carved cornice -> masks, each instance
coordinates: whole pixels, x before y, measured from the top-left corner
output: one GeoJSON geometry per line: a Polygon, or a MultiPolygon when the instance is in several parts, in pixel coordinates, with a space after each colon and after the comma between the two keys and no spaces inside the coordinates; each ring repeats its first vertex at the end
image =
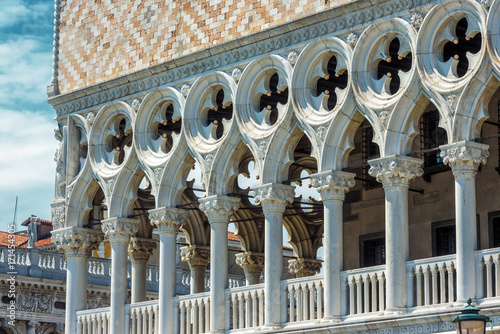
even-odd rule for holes
{"type": "Polygon", "coordinates": [[[52,240],[59,250],[63,250],[67,257],[88,257],[91,251],[98,248],[104,237],[103,233],[101,231],[92,229],[75,227],[69,227],[64,229],[52,230],[52,240]]]}
{"type": "Polygon", "coordinates": [[[322,265],[322,261],[314,259],[293,259],[288,261],[289,263],[289,269],[290,273],[295,275],[298,277],[314,276],[316,274],[320,272],[322,265]]]}
{"type": "Polygon", "coordinates": [[[328,200],[344,200],[346,194],[355,184],[354,177],[357,176],[353,173],[344,172],[340,171],[329,171],[311,175],[311,183],[312,187],[317,188],[323,201],[328,200]]]}
{"type": "Polygon", "coordinates": [[[378,182],[382,183],[384,187],[399,186],[408,187],[410,182],[417,177],[423,175],[423,170],[421,166],[423,164],[423,160],[404,156],[395,155],[368,161],[371,167],[369,170],[369,174],[377,179],[378,182]]]}
{"type": "Polygon", "coordinates": [[[199,246],[193,245],[195,246],[186,246],[181,248],[181,261],[188,263],[189,267],[206,267],[210,261],[210,249],[207,247],[199,246]]]}
{"type": "Polygon", "coordinates": [[[260,253],[247,252],[243,253],[236,253],[236,263],[244,269],[246,275],[251,274],[256,274],[254,273],[260,274],[264,266],[264,255],[260,253]]]}
{"type": "Polygon", "coordinates": [[[128,251],[128,253],[132,261],[147,261],[157,247],[157,242],[158,241],[146,238],[133,237],[130,241],[128,251]]]}
{"type": "Polygon", "coordinates": [[[208,219],[209,223],[228,223],[231,216],[239,207],[240,199],[235,197],[221,196],[216,195],[208,197],[199,199],[199,206],[200,210],[204,212],[208,219]]]}
{"type": "Polygon", "coordinates": [[[108,219],[102,221],[102,229],[105,234],[105,236],[109,239],[110,243],[128,243],[131,237],[135,235],[138,230],[139,226],[139,222],[137,219],[121,218],[116,217],[108,219]]]}
{"type": "Polygon", "coordinates": [[[138,72],[127,75],[66,94],[50,98],[49,102],[54,106],[58,116],[64,115],[84,109],[93,108],[114,100],[122,99],[133,101],[139,94],[143,94],[160,86],[176,84],[180,86],[200,75],[218,69],[227,69],[229,74],[237,67],[241,67],[241,63],[247,62],[256,56],[272,52],[277,53],[283,52],[288,54],[292,48],[297,48],[318,37],[332,35],[347,38],[348,34],[355,30],[361,31],[376,19],[398,16],[404,18],[410,23],[412,10],[418,8],[419,12],[424,12],[440,1],[432,0],[391,0],[375,4],[371,1],[357,1],[351,4],[347,4],[276,27],[264,30],[258,33],[198,51],[186,56],[174,59],[138,72]]]}
{"type": "Polygon", "coordinates": [[[293,202],[294,198],[294,187],[292,186],[274,183],[271,183],[254,188],[250,193],[251,196],[254,196],[255,203],[262,205],[263,211],[266,212],[284,212],[287,203],[293,202]]]}
{"type": "Polygon", "coordinates": [[[176,236],[179,230],[182,226],[187,220],[188,216],[186,211],[181,209],[173,208],[169,208],[164,207],[156,209],[149,210],[149,219],[152,226],[158,229],[159,234],[170,234],[176,236]]]}
{"type": "Polygon", "coordinates": [[[53,229],[55,230],[63,228],[65,223],[65,213],[66,209],[65,202],[64,200],[59,200],[57,201],[52,203],[51,206],[51,217],[53,229]]]}
{"type": "Polygon", "coordinates": [[[480,164],[485,164],[489,155],[489,151],[488,150],[489,146],[484,144],[467,141],[463,141],[441,146],[440,145],[441,152],[440,154],[443,159],[443,162],[451,167],[454,175],[458,173],[476,173],[480,164]]]}

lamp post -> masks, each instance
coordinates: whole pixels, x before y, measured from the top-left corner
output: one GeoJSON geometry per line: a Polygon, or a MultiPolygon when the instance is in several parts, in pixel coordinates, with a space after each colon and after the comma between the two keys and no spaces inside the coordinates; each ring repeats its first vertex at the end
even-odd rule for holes
{"type": "Polygon", "coordinates": [[[479,314],[479,309],[471,305],[471,300],[470,297],[467,301],[468,305],[461,310],[461,314],[455,317],[451,320],[456,324],[457,334],[485,334],[486,330],[486,322],[490,321],[489,317],[479,314]]]}

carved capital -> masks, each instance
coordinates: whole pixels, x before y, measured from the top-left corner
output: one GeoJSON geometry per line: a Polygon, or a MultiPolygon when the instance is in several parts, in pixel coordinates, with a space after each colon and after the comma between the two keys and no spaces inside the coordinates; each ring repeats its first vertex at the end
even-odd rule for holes
{"type": "Polygon", "coordinates": [[[157,241],[152,239],[145,238],[133,237],[130,241],[128,249],[128,253],[131,259],[136,261],[140,261],[142,260],[147,261],[157,247],[157,241]]]}
{"type": "Polygon", "coordinates": [[[53,229],[55,230],[64,228],[65,222],[65,216],[66,208],[65,201],[63,200],[59,200],[54,202],[51,204],[51,217],[53,229]]]}
{"type": "Polygon", "coordinates": [[[52,230],[52,240],[59,250],[63,250],[67,257],[89,257],[91,251],[98,248],[104,237],[103,233],[101,231],[87,228],[71,227],[55,230],[52,230]]]}
{"type": "Polygon", "coordinates": [[[109,239],[110,243],[128,243],[131,237],[135,235],[138,230],[139,226],[139,221],[136,219],[122,218],[116,217],[108,219],[102,221],[102,229],[105,234],[105,236],[109,239]]]}
{"type": "Polygon", "coordinates": [[[460,173],[476,173],[480,164],[485,164],[489,155],[489,151],[488,150],[489,146],[484,144],[468,141],[462,141],[456,143],[440,146],[441,152],[440,154],[443,159],[444,164],[449,165],[452,169],[453,174],[460,173]]]}
{"type": "Polygon", "coordinates": [[[236,253],[236,263],[244,269],[246,275],[257,273],[260,275],[264,266],[264,258],[263,254],[259,253],[249,252],[243,253],[236,253]]]}
{"type": "Polygon", "coordinates": [[[312,187],[317,188],[317,190],[320,194],[322,200],[344,200],[346,194],[355,184],[354,177],[357,176],[353,173],[351,173],[340,171],[329,171],[311,175],[311,183],[312,187]]]}
{"type": "Polygon", "coordinates": [[[292,186],[274,183],[258,186],[249,194],[253,196],[257,204],[261,204],[264,212],[284,212],[287,203],[293,202],[294,198],[294,187],[292,186]]]}
{"type": "Polygon", "coordinates": [[[158,229],[159,234],[171,234],[176,236],[179,230],[186,221],[187,221],[188,215],[186,211],[181,209],[173,208],[167,208],[163,207],[157,209],[149,210],[149,216],[150,222],[152,226],[158,229]]]}
{"type": "Polygon", "coordinates": [[[199,199],[199,206],[200,210],[204,212],[208,219],[210,223],[215,223],[219,222],[228,223],[231,216],[239,207],[240,199],[235,197],[221,196],[216,195],[208,197],[199,199]]]}
{"type": "Polygon", "coordinates": [[[371,176],[376,178],[378,182],[382,183],[384,187],[399,186],[403,186],[408,187],[410,182],[417,177],[421,176],[423,174],[423,170],[421,166],[423,164],[423,160],[404,156],[395,155],[387,157],[376,159],[367,162],[371,165],[369,172],[371,176]]]}
{"type": "Polygon", "coordinates": [[[197,246],[189,246],[181,247],[181,261],[187,262],[190,267],[195,267],[199,266],[206,267],[210,260],[210,248],[202,246],[197,246]]]}
{"type": "Polygon", "coordinates": [[[289,261],[289,269],[290,273],[295,275],[298,277],[314,276],[316,274],[320,272],[322,265],[322,261],[314,259],[293,259],[289,261]]]}

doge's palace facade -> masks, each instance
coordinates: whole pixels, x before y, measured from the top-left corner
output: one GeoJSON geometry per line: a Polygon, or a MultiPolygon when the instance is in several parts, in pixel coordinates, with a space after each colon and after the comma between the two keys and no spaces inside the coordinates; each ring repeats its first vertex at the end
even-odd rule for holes
{"type": "Polygon", "coordinates": [[[498,159],[498,126],[500,74],[500,0],[252,1],[110,1],[56,0],[53,79],[47,94],[57,114],[56,197],[52,206],[53,238],[67,258],[66,333],[149,333],[302,332],[424,333],[453,331],[451,319],[470,296],[493,320],[495,330],[500,323],[500,273],[495,211],[500,211],[496,165],[486,161],[498,159]],[[86,269],[89,253],[105,238],[111,244],[111,307],[86,311],[86,269]],[[176,236],[181,229],[187,238],[181,256],[191,269],[191,295],[175,296],[176,236]],[[235,261],[245,272],[247,287],[228,287],[228,225],[232,225],[242,248],[235,261]],[[152,233],[159,234],[160,270],[159,300],[145,303],[147,260],[156,246],[152,233]],[[283,269],[283,227],[295,256],[283,269]],[[127,261],[132,261],[132,304],[126,304],[127,261]],[[298,184],[309,185],[320,197],[308,200],[298,184]],[[210,291],[204,293],[203,282],[206,268],[210,268],[210,291]],[[247,187],[241,176],[257,178],[259,186],[247,187]],[[190,173],[193,168],[200,173],[194,184],[190,173]],[[297,276],[284,281],[284,274],[297,276]]]}

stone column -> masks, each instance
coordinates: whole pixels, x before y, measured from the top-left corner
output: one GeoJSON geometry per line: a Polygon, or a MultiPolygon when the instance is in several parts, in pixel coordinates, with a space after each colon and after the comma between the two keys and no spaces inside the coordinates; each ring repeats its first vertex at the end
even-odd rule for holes
{"type": "Polygon", "coordinates": [[[324,319],[339,321],[342,315],[341,298],[341,289],[342,285],[340,272],[343,270],[343,203],[345,198],[345,194],[355,184],[354,180],[355,174],[339,171],[329,171],[312,175],[311,185],[317,189],[323,201],[324,209],[324,274],[325,314],[324,319]]]}
{"type": "Polygon", "coordinates": [[[37,333],[37,329],[40,327],[40,323],[41,322],[32,320],[27,322],[27,334],[35,334],[37,333]]]}
{"type": "Polygon", "coordinates": [[[462,141],[456,143],[445,145],[440,147],[444,163],[451,167],[455,180],[455,201],[456,235],[456,252],[457,296],[457,302],[465,302],[469,297],[472,298],[476,297],[476,280],[473,268],[475,269],[474,252],[477,248],[476,213],[476,199],[475,180],[478,168],[480,164],[485,164],[488,156],[488,145],[467,141],[462,141]]]}
{"type": "Polygon", "coordinates": [[[187,246],[181,247],[181,261],[188,263],[190,270],[190,293],[193,294],[197,293],[201,293],[205,291],[205,276],[206,268],[210,260],[210,249],[205,246],[199,246],[193,245],[191,246],[187,246]]]}
{"type": "Polygon", "coordinates": [[[239,206],[239,198],[216,195],[199,199],[200,205],[200,209],[207,217],[210,224],[211,231],[210,244],[210,258],[212,259],[210,271],[210,332],[225,332],[225,295],[224,291],[227,287],[228,255],[228,225],[230,217],[239,206]]]}
{"type": "Polygon", "coordinates": [[[131,303],[138,303],[146,300],[147,290],[147,263],[154,250],[157,248],[157,242],[154,240],[146,238],[133,237],[130,242],[128,248],[128,254],[130,258],[132,267],[132,271],[131,275],[132,279],[131,303]]]}
{"type": "Polygon", "coordinates": [[[259,253],[251,252],[246,252],[244,253],[240,253],[236,254],[236,262],[239,266],[243,268],[245,274],[246,282],[247,286],[260,283],[260,277],[262,273],[264,266],[264,258],[263,254],[259,253]]]}
{"type": "Polygon", "coordinates": [[[122,334],[125,330],[125,305],[127,301],[128,284],[127,277],[128,258],[127,255],[128,245],[132,236],[138,231],[139,223],[138,219],[120,218],[114,218],[107,219],[102,221],[102,229],[109,240],[111,248],[111,272],[110,315],[110,334],[122,334]]]}
{"type": "Polygon", "coordinates": [[[264,253],[265,257],[264,277],[265,291],[265,326],[274,329],[278,329],[281,322],[281,281],[283,272],[283,240],[282,223],[283,215],[287,203],[293,202],[294,198],[294,187],[287,185],[273,183],[260,186],[254,189],[252,193],[257,204],[261,204],[265,217],[265,249],[264,253]]]}
{"type": "Polygon", "coordinates": [[[176,260],[176,239],[179,229],[187,221],[187,214],[184,210],[172,208],[167,208],[163,207],[149,211],[149,218],[151,223],[158,231],[160,238],[160,262],[159,285],[159,326],[164,334],[174,334],[174,328],[174,298],[176,294],[176,271],[177,267],[176,260]]]}
{"type": "Polygon", "coordinates": [[[52,239],[59,249],[64,251],[67,263],[65,324],[67,333],[76,333],[77,329],[77,323],[76,312],[87,309],[87,283],[88,261],[91,251],[97,248],[103,239],[103,233],[98,230],[76,227],[70,227],[52,231],[52,239]]]}
{"type": "Polygon", "coordinates": [[[424,160],[403,156],[396,155],[369,161],[370,166],[369,175],[376,177],[377,181],[382,183],[385,191],[385,206],[386,238],[385,243],[386,265],[386,309],[389,311],[403,311],[407,306],[407,295],[406,262],[409,258],[408,204],[408,194],[409,184],[414,178],[423,175],[423,170],[421,166],[424,160]]]}
{"type": "Polygon", "coordinates": [[[300,258],[298,259],[293,259],[289,260],[289,272],[294,275],[298,278],[304,277],[313,276],[320,272],[322,265],[322,260],[312,259],[300,258]]]}

